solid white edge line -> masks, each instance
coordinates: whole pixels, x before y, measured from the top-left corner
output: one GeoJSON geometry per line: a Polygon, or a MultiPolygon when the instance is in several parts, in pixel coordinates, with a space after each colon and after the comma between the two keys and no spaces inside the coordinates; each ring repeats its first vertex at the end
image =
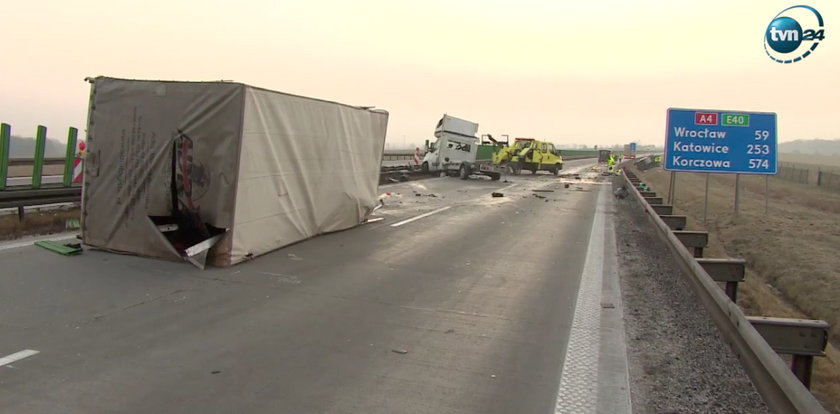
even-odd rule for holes
{"type": "Polygon", "coordinates": [[[598,406],[598,375],[600,352],[600,341],[602,282],[604,268],[605,214],[605,189],[602,188],[598,193],[586,256],[575,303],[573,318],[562,366],[554,414],[576,413],[596,413],[598,406]]]}
{"type": "Polygon", "coordinates": [[[447,206],[436,210],[419,215],[412,218],[401,221],[390,225],[392,227],[398,227],[403,225],[429,216],[446,210],[451,208],[453,206],[447,206]]]}
{"type": "Polygon", "coordinates": [[[0,358],[0,366],[2,366],[13,363],[13,362],[24,359],[37,354],[41,351],[26,349],[4,357],[0,358]]]}

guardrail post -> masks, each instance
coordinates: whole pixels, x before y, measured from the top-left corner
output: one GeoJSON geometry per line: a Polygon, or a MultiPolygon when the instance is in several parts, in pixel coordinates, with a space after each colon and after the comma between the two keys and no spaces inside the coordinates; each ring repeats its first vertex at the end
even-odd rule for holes
{"type": "Polygon", "coordinates": [[[11,128],[9,124],[3,123],[0,126],[0,190],[4,190],[6,186],[10,152],[10,132],[11,128]]]}
{"type": "Polygon", "coordinates": [[[37,189],[41,187],[44,156],[46,142],[47,128],[43,126],[39,125],[37,129],[35,144],[35,151],[33,161],[32,184],[32,189],[37,189]]]}
{"type": "Polygon", "coordinates": [[[747,317],[747,319],[771,347],[779,354],[788,354],[793,356],[791,368],[794,374],[806,388],[810,389],[810,382],[814,356],[824,356],[824,352],[828,339],[829,324],[821,320],[807,320],[783,318],[759,317],[747,317]]]}
{"type": "Polygon", "coordinates": [[[813,363],[813,356],[809,355],[793,355],[792,360],[792,371],[803,384],[806,388],[810,389],[813,363]]]}
{"type": "Polygon", "coordinates": [[[703,254],[703,250],[708,244],[708,233],[704,231],[673,231],[674,234],[686,248],[693,248],[693,256],[696,258],[701,258],[703,254]]]}
{"type": "Polygon", "coordinates": [[[63,187],[70,187],[72,184],[76,146],[78,132],[77,128],[69,127],[68,136],[65,156],[65,160],[63,180],[63,187]]]}
{"type": "Polygon", "coordinates": [[[658,197],[652,196],[653,197],[644,196],[643,198],[650,204],[652,205],[657,204],[663,204],[663,199],[662,197],[658,197]]]}
{"type": "Polygon", "coordinates": [[[715,282],[725,282],[725,292],[733,303],[737,303],[737,291],[739,282],[743,282],[745,277],[746,261],[742,259],[706,259],[698,258],[697,261],[715,282]]]}
{"type": "Polygon", "coordinates": [[[660,214],[659,216],[671,230],[681,231],[685,228],[687,221],[686,216],[672,215],[664,215],[660,214]]]}
{"type": "Polygon", "coordinates": [[[651,208],[656,214],[661,215],[671,215],[673,211],[673,206],[669,205],[650,205],[651,208]]]}

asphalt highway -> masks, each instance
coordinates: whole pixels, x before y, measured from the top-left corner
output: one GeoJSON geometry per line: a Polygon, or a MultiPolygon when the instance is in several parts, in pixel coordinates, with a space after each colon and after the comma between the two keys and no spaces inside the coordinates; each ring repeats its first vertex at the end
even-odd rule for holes
{"type": "MultiPolygon", "coordinates": [[[[616,256],[610,241],[611,197],[608,186],[590,168],[592,160],[567,162],[566,170],[584,173],[581,179],[523,175],[496,182],[485,179],[434,178],[380,187],[384,206],[374,213],[379,220],[353,229],[313,238],[230,268],[196,269],[189,265],[88,250],[78,257],[65,257],[34,246],[0,248],[0,412],[19,413],[175,413],[534,413],[569,412],[561,396],[579,396],[599,411],[618,412],[625,409],[620,376],[626,372],[620,347],[594,346],[585,339],[571,346],[572,326],[586,319],[577,292],[599,295],[616,256]],[[607,392],[577,380],[588,375],[602,387],[619,385],[607,392]],[[586,362],[570,369],[572,353],[586,362]],[[580,289],[588,274],[596,277],[588,289],[580,289]]],[[[598,331],[598,325],[579,328],[598,331]]]]}

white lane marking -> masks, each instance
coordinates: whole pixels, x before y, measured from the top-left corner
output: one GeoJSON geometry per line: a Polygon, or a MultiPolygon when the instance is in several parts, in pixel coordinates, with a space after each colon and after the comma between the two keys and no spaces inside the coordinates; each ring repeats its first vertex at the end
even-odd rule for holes
{"type": "Polygon", "coordinates": [[[604,190],[599,191],[596,212],[591,230],[587,253],[575,306],[575,310],[569,339],[561,373],[561,377],[555,409],[555,413],[593,413],[597,412],[598,390],[598,374],[600,343],[600,307],[604,260],[605,231],[604,190]]]}
{"type": "Polygon", "coordinates": [[[419,215],[412,218],[401,221],[390,225],[392,227],[398,227],[403,225],[432,215],[446,210],[451,208],[453,206],[447,206],[436,210],[419,215]]]}
{"type": "Polygon", "coordinates": [[[518,185],[518,183],[515,183],[508,186],[501,188],[495,191],[498,192],[504,191],[518,185]]]}
{"type": "Polygon", "coordinates": [[[33,245],[37,241],[51,240],[54,241],[61,241],[70,239],[74,239],[78,233],[78,231],[76,232],[62,233],[45,236],[31,237],[26,238],[21,240],[3,244],[0,244],[0,251],[17,248],[29,246],[33,245]]]}
{"type": "Polygon", "coordinates": [[[28,350],[23,350],[13,354],[0,358],[0,366],[7,365],[19,360],[24,359],[39,353],[41,351],[26,349],[28,350]]]}

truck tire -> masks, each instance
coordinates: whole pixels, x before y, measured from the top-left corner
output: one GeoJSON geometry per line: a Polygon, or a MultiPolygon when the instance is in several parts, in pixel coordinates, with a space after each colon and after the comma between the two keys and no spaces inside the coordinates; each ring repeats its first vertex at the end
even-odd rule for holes
{"type": "Polygon", "coordinates": [[[501,174],[497,173],[490,173],[489,175],[492,181],[496,181],[500,180],[501,176],[501,174]]]}
{"type": "Polygon", "coordinates": [[[470,172],[470,168],[466,164],[462,164],[460,167],[459,172],[459,177],[463,180],[465,180],[469,178],[470,172]]]}
{"type": "Polygon", "coordinates": [[[561,172],[562,168],[562,163],[559,163],[555,165],[555,167],[554,171],[556,176],[559,176],[561,172]]]}

